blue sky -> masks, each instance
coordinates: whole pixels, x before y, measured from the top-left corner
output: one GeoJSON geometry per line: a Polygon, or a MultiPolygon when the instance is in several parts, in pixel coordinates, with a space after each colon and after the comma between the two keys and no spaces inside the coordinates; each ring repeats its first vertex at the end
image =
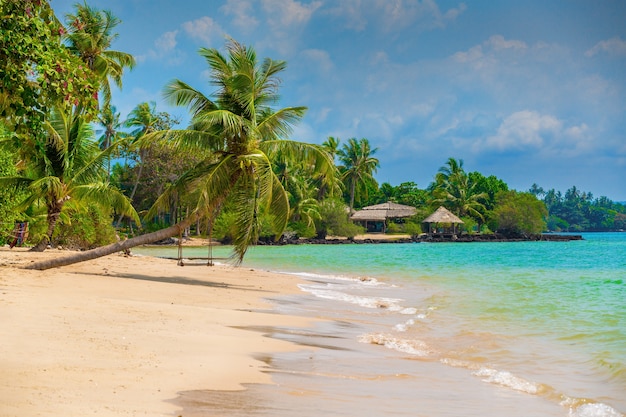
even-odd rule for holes
{"type": "MultiPolygon", "coordinates": [[[[287,60],[288,67],[282,78],[280,107],[303,105],[310,109],[296,128],[292,138],[319,144],[329,136],[368,139],[382,164],[375,177],[382,183],[416,182],[420,188],[426,187],[449,156],[464,160],[464,169],[502,178],[511,188],[527,191],[533,183],[563,191],[574,185],[597,196],[605,195],[616,201],[626,201],[626,4],[621,0],[527,0],[523,1],[375,0],[87,0],[90,5],[111,10],[122,21],[114,48],[134,54],[139,64],[124,77],[124,90],[114,92],[113,101],[124,118],[140,101],[155,101],[158,109],[189,120],[183,108],[170,107],[162,98],[162,89],[169,80],[178,78],[209,94],[213,91],[208,82],[207,64],[196,52],[202,47],[223,49],[226,35],[255,48],[259,56],[287,60]]],[[[59,17],[72,10],[75,0],[50,0],[59,17]]]]}

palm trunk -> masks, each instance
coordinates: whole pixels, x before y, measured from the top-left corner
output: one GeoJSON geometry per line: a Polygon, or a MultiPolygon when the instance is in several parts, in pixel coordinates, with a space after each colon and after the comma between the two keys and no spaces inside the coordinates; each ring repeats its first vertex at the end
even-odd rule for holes
{"type": "MultiPolygon", "coordinates": [[[[144,164],[145,159],[145,155],[143,155],[140,151],[140,159],[141,161],[139,165],[139,170],[129,198],[132,204],[135,195],[142,175],[144,164]]],[[[119,227],[124,216],[120,214],[116,223],[116,227],[119,227]]]]}
{"type": "Polygon", "coordinates": [[[52,236],[54,231],[63,206],[65,200],[61,200],[48,208],[47,220],[48,226],[46,234],[30,251],[35,252],[44,252],[48,245],[52,240],[52,236]]]}
{"type": "Polygon", "coordinates": [[[69,256],[49,259],[29,264],[24,268],[29,269],[44,270],[86,261],[105,256],[118,252],[122,252],[131,248],[144,244],[152,243],[161,240],[179,235],[183,230],[196,220],[195,215],[185,219],[179,223],[165,229],[158,230],[158,231],[138,236],[127,240],[121,241],[105,246],[82,252],[78,252],[69,256]]]}

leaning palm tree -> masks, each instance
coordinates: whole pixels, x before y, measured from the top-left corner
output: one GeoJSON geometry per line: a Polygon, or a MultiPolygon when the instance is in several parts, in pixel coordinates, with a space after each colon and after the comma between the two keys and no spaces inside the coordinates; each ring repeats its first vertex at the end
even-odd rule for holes
{"type": "Polygon", "coordinates": [[[133,69],[135,62],[133,56],[127,53],[110,49],[112,42],[117,38],[118,34],[113,32],[114,28],[121,22],[109,10],[99,10],[84,3],[75,5],[75,14],[66,14],[66,23],[68,30],[66,37],[69,50],[80,57],[90,70],[94,72],[100,81],[100,86],[104,96],[105,105],[110,103],[111,96],[110,79],[120,88],[122,87],[122,77],[124,68],[133,69]]]}
{"type": "Polygon", "coordinates": [[[73,200],[74,205],[86,204],[109,205],[139,221],[137,214],[126,197],[104,180],[104,164],[113,148],[109,147],[106,151],[99,151],[98,145],[93,139],[93,130],[84,117],[78,114],[75,108],[67,106],[56,106],[45,123],[47,135],[46,140],[19,144],[19,151],[23,160],[27,161],[25,171],[19,176],[0,178],[0,183],[4,185],[21,185],[27,188],[28,197],[22,204],[22,208],[44,206],[47,216],[47,230],[40,242],[31,249],[35,251],[43,251],[51,241],[57,222],[69,200],[73,200]]]}
{"type": "Polygon", "coordinates": [[[266,58],[259,63],[254,49],[230,40],[227,44],[228,56],[215,49],[201,49],[200,53],[206,60],[211,71],[211,83],[218,88],[211,98],[178,79],[166,86],[166,96],[175,104],[187,106],[192,114],[192,122],[188,129],[157,132],[144,136],[145,142],[160,139],[182,149],[196,149],[208,154],[161,195],[148,216],[167,206],[172,197],[177,194],[194,196],[194,203],[188,217],[174,226],[104,247],[49,262],[44,261],[29,265],[33,269],[44,269],[91,259],[177,235],[200,217],[213,219],[227,201],[235,207],[238,218],[236,225],[237,232],[234,242],[234,260],[241,262],[249,246],[257,241],[259,225],[258,216],[263,212],[271,214],[276,235],[280,236],[286,225],[290,209],[286,192],[272,169],[272,155],[279,151],[288,158],[297,158],[308,162],[316,172],[322,172],[328,181],[334,181],[335,167],[327,152],[316,145],[287,140],[292,124],[301,118],[305,111],[305,107],[289,107],[276,110],[272,107],[278,100],[279,73],[285,69],[287,63],[266,58]]]}
{"type": "Polygon", "coordinates": [[[355,138],[350,138],[337,153],[341,162],[343,165],[340,169],[342,173],[342,178],[348,189],[349,193],[349,206],[351,211],[353,210],[356,191],[366,189],[367,183],[375,183],[373,175],[377,170],[380,165],[378,159],[371,156],[376,153],[377,148],[371,149],[368,139],[363,138],[359,141],[355,138]]]}

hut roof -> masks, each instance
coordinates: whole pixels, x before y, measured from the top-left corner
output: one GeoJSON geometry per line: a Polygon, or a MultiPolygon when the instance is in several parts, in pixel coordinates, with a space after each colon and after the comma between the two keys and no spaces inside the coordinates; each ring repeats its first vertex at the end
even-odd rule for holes
{"type": "Polygon", "coordinates": [[[413,207],[390,202],[366,207],[354,213],[351,217],[352,220],[373,221],[384,221],[390,218],[401,218],[410,217],[416,214],[416,209],[413,207]]]}
{"type": "Polygon", "coordinates": [[[422,221],[425,223],[464,223],[463,221],[448,210],[445,207],[441,206],[432,214],[422,221]]]}

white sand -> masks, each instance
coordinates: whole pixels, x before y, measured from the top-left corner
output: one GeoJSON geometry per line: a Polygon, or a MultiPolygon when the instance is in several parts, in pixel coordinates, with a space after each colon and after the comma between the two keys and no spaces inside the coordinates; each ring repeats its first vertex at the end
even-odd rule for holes
{"type": "Polygon", "coordinates": [[[180,267],[173,261],[136,256],[126,257],[118,254],[83,263],[46,271],[23,270],[19,266],[47,256],[62,256],[68,253],[52,250],[39,254],[4,247],[0,252],[0,416],[177,416],[177,407],[170,402],[180,391],[209,389],[238,390],[245,383],[272,383],[270,378],[263,370],[266,364],[252,358],[255,353],[267,353],[297,349],[293,344],[268,338],[257,332],[237,329],[233,326],[307,326],[309,319],[273,314],[263,298],[297,292],[297,278],[241,268],[194,266],[180,267]]]}

